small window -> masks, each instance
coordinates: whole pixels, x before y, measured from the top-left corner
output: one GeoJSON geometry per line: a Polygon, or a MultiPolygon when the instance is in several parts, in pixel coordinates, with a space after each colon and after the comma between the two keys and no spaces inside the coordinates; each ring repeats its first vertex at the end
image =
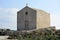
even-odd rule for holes
{"type": "Polygon", "coordinates": [[[28,12],[24,13],[27,15],[28,15],[28,12]]]}

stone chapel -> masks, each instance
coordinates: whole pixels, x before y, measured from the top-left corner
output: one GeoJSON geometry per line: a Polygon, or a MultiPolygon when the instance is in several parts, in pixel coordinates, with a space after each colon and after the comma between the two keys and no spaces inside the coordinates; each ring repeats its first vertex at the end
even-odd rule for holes
{"type": "Polygon", "coordinates": [[[35,29],[46,28],[50,27],[50,14],[42,10],[37,9],[26,6],[25,7],[17,12],[17,29],[18,31],[27,30],[31,30],[35,29]]]}

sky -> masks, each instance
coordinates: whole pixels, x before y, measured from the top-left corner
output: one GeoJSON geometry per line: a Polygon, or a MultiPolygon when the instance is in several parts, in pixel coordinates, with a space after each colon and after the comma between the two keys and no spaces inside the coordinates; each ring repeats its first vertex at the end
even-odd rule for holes
{"type": "Polygon", "coordinates": [[[0,0],[0,28],[3,29],[8,29],[17,30],[17,11],[18,11],[25,7],[27,3],[29,7],[35,8],[46,11],[47,12],[50,14],[50,19],[51,23],[50,21],[50,26],[55,26],[57,28],[55,29],[60,29],[60,0],[0,0]]]}

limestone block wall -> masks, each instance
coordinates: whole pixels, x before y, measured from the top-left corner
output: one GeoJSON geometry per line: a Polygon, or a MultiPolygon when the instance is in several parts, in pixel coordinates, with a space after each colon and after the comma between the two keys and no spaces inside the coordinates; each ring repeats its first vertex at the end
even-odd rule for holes
{"type": "Polygon", "coordinates": [[[45,28],[50,27],[50,14],[47,13],[41,10],[37,10],[37,29],[41,28],[45,28]]]}

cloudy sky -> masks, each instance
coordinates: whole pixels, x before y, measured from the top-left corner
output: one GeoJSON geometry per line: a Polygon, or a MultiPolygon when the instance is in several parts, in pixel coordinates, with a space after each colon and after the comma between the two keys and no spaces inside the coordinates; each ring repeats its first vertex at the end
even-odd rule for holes
{"type": "Polygon", "coordinates": [[[17,28],[16,29],[17,25],[17,17],[16,19],[17,15],[17,11],[22,9],[22,8],[26,6],[26,3],[28,3],[28,7],[29,6],[33,8],[35,8],[46,11],[46,12],[50,13],[50,16],[51,20],[50,18],[51,22],[51,26],[56,26],[56,29],[60,29],[60,0],[0,0],[0,28],[4,28],[2,29],[7,28],[16,30],[17,28]]]}

